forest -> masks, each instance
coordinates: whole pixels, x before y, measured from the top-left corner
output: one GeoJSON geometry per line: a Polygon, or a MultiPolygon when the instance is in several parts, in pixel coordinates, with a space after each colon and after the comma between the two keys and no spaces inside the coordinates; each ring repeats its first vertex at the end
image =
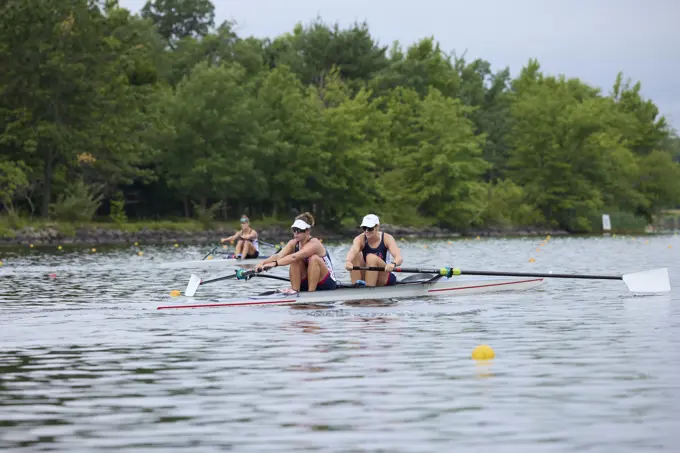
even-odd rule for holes
{"type": "Polygon", "coordinates": [[[318,19],[295,26],[289,33],[273,37],[238,36],[235,22],[215,23],[214,4],[209,0],[150,0],[139,13],[132,13],[111,0],[4,0],[0,8],[0,217],[7,219],[101,220],[120,223],[153,219],[202,218],[232,220],[245,213],[254,219],[289,218],[297,212],[312,211],[321,225],[354,223],[369,211],[400,225],[433,225],[454,229],[537,225],[577,232],[592,232],[604,213],[649,221],[661,211],[680,207],[680,139],[652,100],[642,98],[640,84],[619,73],[606,92],[571,76],[544,74],[538,61],[531,60],[515,75],[482,59],[471,60],[441,47],[434,36],[413,43],[381,45],[364,22],[343,28],[318,19]]]}

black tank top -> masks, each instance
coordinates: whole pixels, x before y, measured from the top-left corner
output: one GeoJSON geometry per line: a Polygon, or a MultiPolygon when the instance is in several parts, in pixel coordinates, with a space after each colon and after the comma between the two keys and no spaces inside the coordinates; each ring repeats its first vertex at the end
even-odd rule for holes
{"type": "Polygon", "coordinates": [[[380,243],[374,248],[370,247],[368,240],[365,236],[365,243],[362,252],[365,261],[368,254],[373,254],[377,256],[387,263],[388,262],[389,252],[384,242],[384,232],[381,232],[380,243]]]}

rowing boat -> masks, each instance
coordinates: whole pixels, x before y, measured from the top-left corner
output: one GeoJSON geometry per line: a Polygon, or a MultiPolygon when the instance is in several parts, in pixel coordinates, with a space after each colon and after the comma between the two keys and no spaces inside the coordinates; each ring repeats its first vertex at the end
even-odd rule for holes
{"type": "Polygon", "coordinates": [[[253,265],[269,257],[267,256],[261,256],[257,258],[243,259],[236,259],[234,254],[230,254],[219,258],[215,258],[211,256],[203,260],[184,261],[172,262],[164,262],[159,265],[160,268],[194,268],[211,267],[230,266],[253,265]]]}
{"type": "Polygon", "coordinates": [[[524,291],[538,287],[544,282],[544,278],[480,278],[452,277],[434,278],[430,275],[421,275],[409,277],[392,286],[382,287],[355,287],[341,284],[338,289],[332,290],[309,292],[296,292],[288,294],[280,290],[270,291],[246,298],[236,299],[221,299],[199,304],[189,304],[169,306],[160,306],[156,309],[205,308],[258,305],[281,305],[326,304],[341,301],[349,301],[364,300],[432,297],[443,296],[461,296],[508,291],[524,291]]]}

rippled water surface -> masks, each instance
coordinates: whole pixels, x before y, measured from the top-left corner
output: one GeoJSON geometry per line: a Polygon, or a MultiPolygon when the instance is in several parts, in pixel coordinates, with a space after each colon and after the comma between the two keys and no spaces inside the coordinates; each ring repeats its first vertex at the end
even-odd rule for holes
{"type": "MultiPolygon", "coordinates": [[[[667,294],[648,296],[632,295],[621,281],[556,279],[528,292],[336,306],[331,308],[247,307],[158,311],[156,306],[187,302],[185,297],[170,298],[171,289],[183,290],[192,272],[206,278],[228,274],[231,269],[158,269],[158,262],[201,258],[205,247],[143,247],[143,257],[133,248],[57,250],[0,250],[0,426],[0,449],[7,451],[194,451],[459,452],[603,451],[614,452],[680,451],[680,236],[656,237],[489,239],[401,243],[407,266],[437,267],[454,264],[462,269],[617,274],[668,266],[673,290],[667,294]],[[497,355],[491,362],[472,361],[470,352],[479,344],[489,344],[497,355]]],[[[254,279],[247,282],[227,281],[201,286],[194,301],[253,294],[282,285],[275,280],[254,279]]],[[[328,246],[336,262],[342,263],[349,244],[328,246]]],[[[337,269],[340,279],[348,280],[347,272],[337,269]]]]}

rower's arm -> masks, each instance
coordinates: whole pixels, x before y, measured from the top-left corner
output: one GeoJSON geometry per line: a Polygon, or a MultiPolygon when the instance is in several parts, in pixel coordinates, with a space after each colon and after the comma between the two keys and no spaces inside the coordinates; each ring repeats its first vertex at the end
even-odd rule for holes
{"type": "Polygon", "coordinates": [[[385,244],[393,258],[394,258],[393,263],[394,261],[395,266],[401,266],[403,262],[403,258],[402,258],[400,250],[395,240],[392,235],[384,234],[384,240],[385,244]]]}
{"type": "Polygon", "coordinates": [[[226,238],[223,238],[221,241],[222,243],[227,242],[231,242],[235,240],[240,236],[240,232],[238,232],[233,235],[226,238]]]}
{"type": "Polygon", "coordinates": [[[281,259],[277,260],[279,266],[283,266],[291,264],[296,261],[307,258],[319,252],[323,247],[317,239],[316,241],[311,241],[304,245],[301,250],[292,254],[286,256],[281,259]]]}
{"type": "Polygon", "coordinates": [[[258,239],[257,238],[258,236],[256,231],[251,229],[251,230],[247,235],[241,234],[241,239],[248,240],[258,239]]]}
{"type": "Polygon", "coordinates": [[[294,250],[294,246],[293,241],[289,241],[280,251],[261,261],[259,265],[272,262],[277,261],[280,266],[281,259],[285,257],[290,255],[294,250]]]}
{"type": "Polygon", "coordinates": [[[359,253],[361,250],[362,241],[361,240],[362,236],[357,236],[353,241],[352,247],[351,247],[346,256],[346,262],[353,262],[354,259],[357,253],[359,253]]]}

